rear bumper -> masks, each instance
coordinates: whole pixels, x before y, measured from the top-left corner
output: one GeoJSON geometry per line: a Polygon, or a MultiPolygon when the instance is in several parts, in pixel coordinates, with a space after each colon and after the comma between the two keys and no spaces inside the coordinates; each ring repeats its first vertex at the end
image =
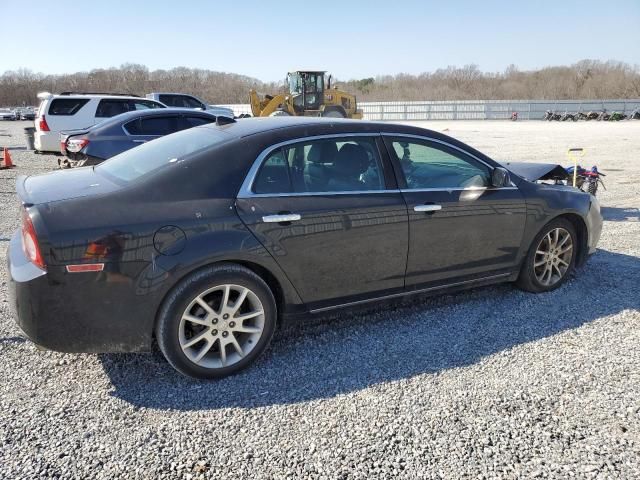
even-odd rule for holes
{"type": "Polygon", "coordinates": [[[34,319],[39,315],[39,305],[31,300],[37,295],[42,285],[46,284],[46,272],[40,269],[27,260],[22,250],[20,233],[16,231],[11,239],[7,257],[9,277],[9,292],[10,304],[19,327],[23,334],[36,344],[40,345],[39,333],[34,319]]]}
{"type": "Polygon", "coordinates": [[[48,267],[46,272],[29,262],[23,253],[20,233],[16,232],[11,239],[7,256],[9,276],[9,296],[18,326],[27,338],[41,348],[70,353],[94,353],[148,351],[151,343],[152,313],[144,301],[137,302],[130,285],[126,283],[113,285],[111,279],[102,272],[94,273],[70,274],[61,266],[48,267]]]}
{"type": "Polygon", "coordinates": [[[34,134],[34,145],[36,150],[41,151],[53,152],[60,153],[60,147],[59,132],[50,131],[48,132],[39,131],[37,130],[34,134]]]}

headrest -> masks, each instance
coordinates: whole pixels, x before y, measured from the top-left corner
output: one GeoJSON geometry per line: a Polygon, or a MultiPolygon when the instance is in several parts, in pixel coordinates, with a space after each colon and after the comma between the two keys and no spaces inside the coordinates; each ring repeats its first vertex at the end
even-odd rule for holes
{"type": "Polygon", "coordinates": [[[367,170],[369,162],[367,152],[362,146],[348,143],[341,147],[334,165],[335,170],[346,175],[358,175],[363,173],[367,170]]]}
{"type": "Polygon", "coordinates": [[[337,147],[334,141],[324,141],[313,144],[310,149],[307,156],[307,161],[311,163],[328,163],[330,164],[334,162],[338,153],[337,147]]]}

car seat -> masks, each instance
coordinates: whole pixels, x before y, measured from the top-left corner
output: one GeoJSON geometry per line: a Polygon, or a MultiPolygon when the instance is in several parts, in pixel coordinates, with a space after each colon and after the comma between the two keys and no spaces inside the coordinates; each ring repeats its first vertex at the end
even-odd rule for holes
{"type": "Polygon", "coordinates": [[[360,179],[361,175],[367,170],[369,162],[367,152],[362,146],[356,144],[348,143],[342,146],[339,151],[333,168],[331,178],[328,183],[328,191],[350,191],[361,190],[365,188],[365,184],[360,179]]]}
{"type": "Polygon", "coordinates": [[[323,141],[312,145],[308,152],[305,167],[305,181],[309,192],[321,192],[326,190],[329,177],[329,169],[328,165],[332,165],[335,161],[338,154],[338,149],[334,141],[323,141]]]}

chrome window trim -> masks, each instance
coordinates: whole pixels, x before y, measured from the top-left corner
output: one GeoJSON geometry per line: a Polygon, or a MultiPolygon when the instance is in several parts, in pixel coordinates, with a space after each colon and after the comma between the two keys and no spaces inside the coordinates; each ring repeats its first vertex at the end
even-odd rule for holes
{"type": "Polygon", "coordinates": [[[239,196],[237,197],[243,199],[250,198],[265,198],[288,197],[304,197],[317,196],[319,197],[324,196],[366,194],[390,194],[394,193],[397,194],[401,192],[399,189],[387,189],[383,190],[365,190],[343,191],[319,192],[303,192],[281,193],[268,193],[260,194],[252,193],[248,196],[239,196]]]}
{"type": "Polygon", "coordinates": [[[264,193],[260,194],[252,192],[252,188],[260,168],[267,156],[277,149],[287,145],[325,139],[351,137],[404,137],[438,143],[454,149],[476,160],[492,170],[496,168],[467,151],[445,141],[428,137],[412,134],[382,132],[368,133],[351,133],[316,135],[284,141],[270,146],[261,152],[253,163],[243,182],[237,195],[237,199],[260,198],[297,197],[344,195],[357,194],[363,194],[429,192],[444,192],[478,190],[519,190],[514,184],[508,187],[480,187],[429,188],[415,189],[394,189],[351,191],[319,192],[264,193]]]}
{"type": "Polygon", "coordinates": [[[381,193],[398,192],[398,190],[383,190],[351,191],[329,192],[308,192],[270,193],[258,194],[253,192],[252,188],[260,168],[267,156],[277,149],[287,145],[311,141],[335,138],[362,137],[368,137],[375,138],[380,137],[380,132],[368,133],[354,133],[330,134],[302,137],[295,139],[289,140],[272,145],[263,150],[254,162],[246,176],[237,196],[240,199],[253,198],[303,196],[315,196],[338,195],[365,193],[381,193]]]}
{"type": "Polygon", "coordinates": [[[400,189],[400,192],[405,193],[428,192],[442,192],[465,191],[485,191],[508,190],[515,190],[519,189],[515,186],[511,186],[507,187],[469,187],[437,188],[426,188],[410,189],[408,188],[404,189],[400,189]]]}

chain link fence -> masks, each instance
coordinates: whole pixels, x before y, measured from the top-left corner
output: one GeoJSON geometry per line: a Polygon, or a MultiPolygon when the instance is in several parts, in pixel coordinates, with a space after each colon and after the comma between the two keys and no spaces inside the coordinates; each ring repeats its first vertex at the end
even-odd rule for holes
{"type": "MultiPolygon", "coordinates": [[[[518,112],[518,120],[542,120],[546,111],[551,110],[558,113],[600,111],[605,109],[609,112],[619,112],[627,114],[640,107],[640,99],[627,99],[625,100],[561,100],[557,101],[543,100],[440,101],[386,102],[359,102],[357,107],[363,110],[364,118],[368,120],[387,121],[440,120],[505,120],[510,119],[513,112],[518,112]]],[[[236,116],[243,114],[251,114],[250,104],[222,105],[231,108],[236,116]]]]}

